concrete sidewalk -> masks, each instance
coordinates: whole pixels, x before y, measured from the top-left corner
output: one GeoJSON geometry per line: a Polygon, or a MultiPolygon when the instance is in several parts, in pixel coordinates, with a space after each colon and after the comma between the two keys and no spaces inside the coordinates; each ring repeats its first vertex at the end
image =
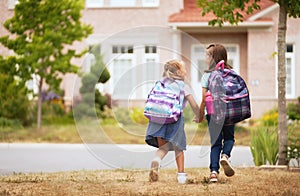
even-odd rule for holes
{"type": "MultiPolygon", "coordinates": [[[[72,171],[77,170],[92,170],[113,169],[122,168],[120,169],[139,170],[148,169],[155,154],[156,149],[147,145],[131,145],[109,144],[55,144],[41,143],[37,144],[21,143],[2,143],[0,146],[0,174],[8,174],[16,172],[16,173],[47,172],[72,171]]],[[[209,146],[187,146],[187,151],[185,151],[185,168],[209,167],[209,146]]],[[[252,156],[250,151],[250,147],[244,146],[236,146],[233,148],[231,162],[234,167],[241,167],[254,166],[252,156]]],[[[162,168],[176,168],[174,152],[170,152],[162,162],[162,168]]]]}

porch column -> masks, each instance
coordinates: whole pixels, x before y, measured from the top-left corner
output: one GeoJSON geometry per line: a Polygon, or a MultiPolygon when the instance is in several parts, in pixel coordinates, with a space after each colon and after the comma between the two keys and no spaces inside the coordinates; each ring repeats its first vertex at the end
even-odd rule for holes
{"type": "Polygon", "coordinates": [[[172,26],[172,42],[173,58],[176,59],[181,59],[181,36],[180,32],[177,28],[177,26],[172,26]]]}

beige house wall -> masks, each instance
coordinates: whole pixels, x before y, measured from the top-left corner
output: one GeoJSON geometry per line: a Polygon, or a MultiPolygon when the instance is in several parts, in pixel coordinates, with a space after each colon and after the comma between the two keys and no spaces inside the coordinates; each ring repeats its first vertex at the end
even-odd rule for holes
{"type": "MultiPolygon", "coordinates": [[[[253,118],[258,118],[265,112],[277,106],[277,56],[273,55],[277,48],[277,34],[278,8],[262,17],[272,19],[274,25],[269,28],[256,28],[248,27],[224,28],[223,31],[216,28],[212,29],[209,27],[189,27],[191,30],[182,29],[204,46],[210,43],[235,44],[239,45],[239,57],[240,73],[247,83],[250,90],[253,118]]],[[[83,12],[82,22],[93,25],[94,29],[93,35],[81,42],[74,43],[73,47],[80,51],[92,44],[99,43],[115,34],[132,28],[150,26],[158,26],[171,29],[168,23],[168,19],[171,14],[180,12],[183,0],[160,0],[160,7],[145,8],[141,7],[127,8],[85,8],[83,12]]],[[[295,82],[295,97],[287,101],[294,101],[300,94],[300,77],[297,76],[300,72],[300,19],[293,19],[289,18],[287,22],[287,34],[286,41],[290,44],[294,44],[295,64],[295,70],[294,74],[295,82]]],[[[182,58],[186,61],[189,81],[191,78],[191,50],[194,43],[186,36],[180,37],[180,35],[177,39],[178,52],[182,54],[182,58]]],[[[74,96],[78,96],[79,92],[80,82],[79,78],[73,74],[65,75],[61,86],[65,91],[67,101],[71,101],[74,96]]],[[[0,23],[0,36],[8,34],[3,25],[5,21],[13,16],[13,10],[8,9],[7,0],[2,0],[0,3],[0,23]]],[[[159,62],[162,62],[169,58],[169,52],[161,50],[159,54],[159,62]]],[[[9,51],[0,45],[0,55],[9,55],[9,51]]],[[[73,59],[72,63],[82,66],[84,58],[79,59],[73,59]]],[[[144,100],[136,100],[141,104],[144,100]]],[[[193,89],[197,91],[197,86],[193,89]]]]}

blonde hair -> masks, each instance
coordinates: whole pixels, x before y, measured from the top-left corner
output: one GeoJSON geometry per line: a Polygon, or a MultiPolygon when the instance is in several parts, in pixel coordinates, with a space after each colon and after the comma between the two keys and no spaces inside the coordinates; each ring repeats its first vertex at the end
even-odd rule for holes
{"type": "Polygon", "coordinates": [[[165,77],[176,80],[184,80],[184,78],[186,74],[186,70],[184,64],[184,62],[179,60],[173,59],[175,60],[171,60],[167,61],[164,65],[164,68],[163,77],[165,77]]]}

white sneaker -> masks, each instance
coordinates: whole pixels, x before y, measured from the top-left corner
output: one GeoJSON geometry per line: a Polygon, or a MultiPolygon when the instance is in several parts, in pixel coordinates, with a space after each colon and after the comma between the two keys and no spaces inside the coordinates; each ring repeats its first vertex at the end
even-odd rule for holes
{"type": "Polygon", "coordinates": [[[183,172],[181,173],[177,173],[177,179],[179,184],[186,184],[187,182],[187,178],[188,180],[187,175],[187,174],[183,172]]]}
{"type": "Polygon", "coordinates": [[[233,176],[235,173],[234,169],[233,169],[228,160],[228,156],[224,154],[223,154],[221,158],[220,163],[224,170],[225,175],[229,177],[233,176]]]}

